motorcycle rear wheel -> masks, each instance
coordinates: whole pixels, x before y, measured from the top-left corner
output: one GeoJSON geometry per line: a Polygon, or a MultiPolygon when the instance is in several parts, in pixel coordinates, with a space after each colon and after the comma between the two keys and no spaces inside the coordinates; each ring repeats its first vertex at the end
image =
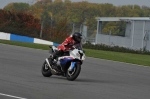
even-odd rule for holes
{"type": "Polygon", "coordinates": [[[45,61],[42,66],[41,73],[42,71],[42,75],[45,77],[49,77],[52,76],[51,70],[50,69],[46,61],[45,61]]]}

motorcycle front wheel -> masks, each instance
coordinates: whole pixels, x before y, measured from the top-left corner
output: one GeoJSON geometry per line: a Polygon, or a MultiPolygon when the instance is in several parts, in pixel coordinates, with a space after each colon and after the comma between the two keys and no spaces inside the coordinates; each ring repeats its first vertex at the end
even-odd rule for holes
{"type": "Polygon", "coordinates": [[[72,81],[76,79],[80,73],[81,69],[81,65],[80,64],[76,64],[72,71],[67,70],[66,76],[69,81],[72,81]]]}
{"type": "Polygon", "coordinates": [[[41,73],[42,71],[42,75],[45,77],[49,77],[52,76],[51,70],[50,69],[46,61],[45,61],[42,66],[41,73]]]}

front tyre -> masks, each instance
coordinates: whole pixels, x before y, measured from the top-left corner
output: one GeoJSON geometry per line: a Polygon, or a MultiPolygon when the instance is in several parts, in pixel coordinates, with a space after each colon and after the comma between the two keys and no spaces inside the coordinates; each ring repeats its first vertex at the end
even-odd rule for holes
{"type": "Polygon", "coordinates": [[[81,69],[81,65],[80,64],[76,64],[73,70],[71,71],[69,71],[67,70],[66,76],[68,80],[72,81],[76,79],[80,73],[81,69]]]}
{"type": "Polygon", "coordinates": [[[52,76],[51,70],[50,69],[46,61],[45,61],[42,66],[41,73],[42,71],[42,75],[45,77],[49,77],[52,76]]]}

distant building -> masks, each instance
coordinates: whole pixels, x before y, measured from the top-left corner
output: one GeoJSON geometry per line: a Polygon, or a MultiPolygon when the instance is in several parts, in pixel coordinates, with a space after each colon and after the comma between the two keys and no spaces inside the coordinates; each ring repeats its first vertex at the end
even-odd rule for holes
{"type": "Polygon", "coordinates": [[[143,49],[150,50],[150,17],[98,17],[97,19],[96,17],[97,23],[97,32],[95,40],[96,45],[97,44],[104,44],[112,46],[117,46],[129,48],[138,50],[142,49],[143,51],[143,49]],[[104,22],[108,21],[106,22],[115,21],[113,22],[118,21],[125,21],[126,23],[125,33],[125,37],[119,36],[115,36],[102,34],[102,22],[106,21],[104,22]]]}

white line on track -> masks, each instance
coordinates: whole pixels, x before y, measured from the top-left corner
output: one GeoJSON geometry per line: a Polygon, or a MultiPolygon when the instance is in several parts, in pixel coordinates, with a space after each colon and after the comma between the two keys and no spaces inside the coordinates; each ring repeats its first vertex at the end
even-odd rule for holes
{"type": "Polygon", "coordinates": [[[11,95],[0,93],[0,95],[9,97],[19,99],[26,99],[28,98],[24,98],[11,95]]]}

